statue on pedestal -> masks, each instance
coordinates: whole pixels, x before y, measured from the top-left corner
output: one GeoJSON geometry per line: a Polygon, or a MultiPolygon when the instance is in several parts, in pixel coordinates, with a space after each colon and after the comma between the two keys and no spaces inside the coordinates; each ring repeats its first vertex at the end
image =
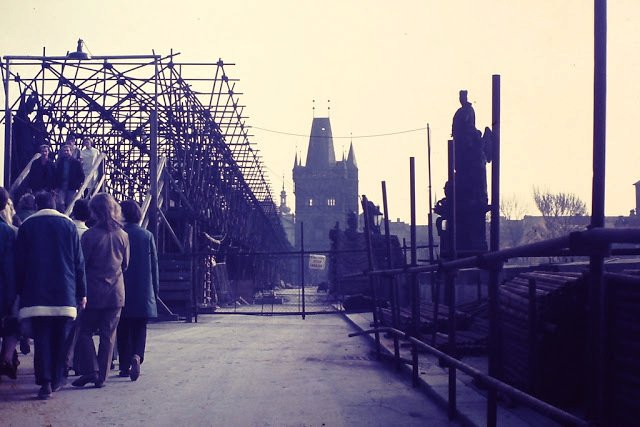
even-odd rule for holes
{"type": "Polygon", "coordinates": [[[489,210],[487,190],[486,169],[486,163],[490,161],[491,131],[487,126],[483,135],[475,126],[475,112],[471,104],[467,99],[467,90],[460,90],[459,97],[461,107],[455,112],[452,123],[452,132],[455,160],[455,189],[450,181],[445,184],[445,197],[437,202],[434,208],[435,213],[439,215],[436,225],[440,237],[441,257],[451,258],[451,246],[450,225],[453,218],[451,198],[455,193],[456,207],[456,216],[454,224],[456,236],[456,250],[461,256],[476,254],[487,250],[486,227],[486,214],[489,210]]]}

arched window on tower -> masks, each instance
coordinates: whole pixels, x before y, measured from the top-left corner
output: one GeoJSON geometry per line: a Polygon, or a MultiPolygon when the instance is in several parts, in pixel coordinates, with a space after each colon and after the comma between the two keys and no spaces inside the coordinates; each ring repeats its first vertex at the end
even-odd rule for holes
{"type": "Polygon", "coordinates": [[[327,206],[335,206],[336,204],[336,199],[334,198],[328,198],[327,201],[327,206]]]}
{"type": "Polygon", "coordinates": [[[309,198],[307,202],[307,206],[309,206],[309,207],[313,206],[313,198],[309,198]]]}

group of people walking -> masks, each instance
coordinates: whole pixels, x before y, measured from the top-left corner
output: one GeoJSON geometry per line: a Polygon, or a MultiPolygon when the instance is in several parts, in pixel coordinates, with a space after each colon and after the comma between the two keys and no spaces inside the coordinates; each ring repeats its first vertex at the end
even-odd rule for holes
{"type": "MultiPolygon", "coordinates": [[[[53,191],[56,196],[56,207],[60,212],[64,212],[71,202],[75,194],[80,188],[96,162],[100,153],[93,145],[93,140],[89,137],[83,137],[81,150],[76,145],[76,137],[70,134],[60,149],[58,156],[55,162],[50,158],[51,152],[49,145],[41,145],[39,149],[40,157],[32,162],[26,180],[26,187],[34,194],[40,191],[53,191]]],[[[89,193],[95,185],[95,177],[88,184],[89,193]]]]}
{"type": "MultiPolygon", "coordinates": [[[[45,400],[66,384],[66,378],[71,369],[79,376],[71,385],[81,387],[90,383],[99,388],[104,386],[111,366],[117,336],[120,376],[138,379],[144,358],[148,318],[157,317],[158,275],[157,252],[152,234],[138,225],[141,219],[141,209],[135,201],[127,200],[120,204],[108,193],[99,193],[89,200],[81,199],[76,202],[71,218],[56,210],[56,197],[51,191],[40,191],[35,196],[35,211],[23,218],[14,215],[15,221],[0,214],[0,327],[3,343],[0,364],[0,375],[7,374],[3,367],[11,366],[15,378],[17,338],[21,332],[33,338],[35,381],[40,387],[37,396],[45,400]],[[93,341],[94,333],[100,337],[97,353],[93,341]]],[[[7,191],[0,186],[0,212],[5,211],[10,199],[7,191]]]]}

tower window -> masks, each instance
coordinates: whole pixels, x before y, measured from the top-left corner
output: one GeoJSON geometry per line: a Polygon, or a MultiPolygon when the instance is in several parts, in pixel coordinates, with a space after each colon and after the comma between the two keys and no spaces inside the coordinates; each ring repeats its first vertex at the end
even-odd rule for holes
{"type": "Polygon", "coordinates": [[[330,198],[328,199],[327,200],[327,206],[335,206],[336,204],[336,199],[334,198],[330,198]]]}
{"type": "Polygon", "coordinates": [[[307,206],[309,206],[309,207],[313,206],[313,198],[309,198],[307,202],[307,206]]]}

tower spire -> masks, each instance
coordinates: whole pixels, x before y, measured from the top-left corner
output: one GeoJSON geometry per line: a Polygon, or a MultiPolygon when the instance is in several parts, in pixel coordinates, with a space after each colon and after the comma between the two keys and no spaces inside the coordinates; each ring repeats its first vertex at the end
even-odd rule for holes
{"type": "Polygon", "coordinates": [[[351,141],[347,159],[347,163],[352,166],[355,167],[357,167],[357,163],[355,155],[355,152],[353,147],[353,143],[351,141]]]}
{"type": "Polygon", "coordinates": [[[306,160],[306,167],[310,167],[313,169],[324,169],[335,166],[336,161],[332,135],[330,119],[327,117],[317,117],[313,119],[306,160]]]}

